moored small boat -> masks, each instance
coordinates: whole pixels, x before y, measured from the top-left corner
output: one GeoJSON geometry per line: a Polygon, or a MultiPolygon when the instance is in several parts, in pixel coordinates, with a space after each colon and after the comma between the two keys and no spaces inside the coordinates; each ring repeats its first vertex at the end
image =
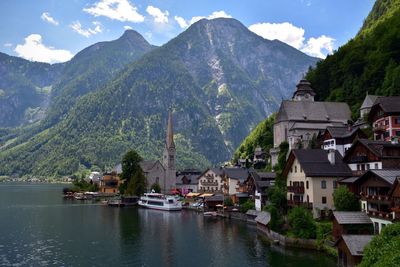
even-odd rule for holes
{"type": "Polygon", "coordinates": [[[123,207],[126,205],[119,199],[112,199],[114,200],[110,200],[107,202],[108,206],[117,207],[123,207]]]}
{"type": "Polygon", "coordinates": [[[78,200],[85,200],[88,198],[82,193],[75,193],[74,196],[75,199],[78,200]]]}
{"type": "Polygon", "coordinates": [[[181,202],[177,200],[176,196],[171,196],[158,193],[145,193],[144,195],[140,197],[138,204],[143,207],[160,210],[171,211],[177,211],[182,210],[182,206],[181,202]]]}

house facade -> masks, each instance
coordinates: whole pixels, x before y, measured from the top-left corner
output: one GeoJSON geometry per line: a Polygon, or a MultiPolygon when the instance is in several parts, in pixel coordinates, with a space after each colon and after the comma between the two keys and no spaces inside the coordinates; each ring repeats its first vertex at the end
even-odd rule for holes
{"type": "Polygon", "coordinates": [[[377,98],[373,106],[372,106],[368,117],[370,122],[372,123],[374,134],[374,139],[377,140],[391,141],[394,138],[398,139],[400,136],[400,96],[393,96],[389,97],[381,97],[377,98]]]}
{"type": "Polygon", "coordinates": [[[369,242],[371,241],[374,236],[372,235],[343,235],[335,244],[337,248],[338,252],[338,267],[354,267],[361,263],[364,249],[369,242]]]}
{"type": "Polygon", "coordinates": [[[183,171],[177,172],[176,189],[181,192],[181,194],[185,195],[191,192],[197,192],[198,190],[198,178],[201,174],[201,172],[197,170],[185,170],[183,171]]]}
{"type": "Polygon", "coordinates": [[[108,172],[104,173],[100,181],[99,186],[99,192],[103,193],[107,193],[114,194],[119,193],[119,187],[122,182],[118,174],[114,171],[110,172],[108,172]]]}
{"type": "Polygon", "coordinates": [[[362,138],[364,139],[368,136],[359,128],[354,128],[350,126],[335,126],[337,127],[331,126],[333,127],[328,127],[318,139],[321,140],[322,145],[321,148],[325,150],[331,150],[329,149],[337,150],[343,157],[347,151],[353,144],[354,140],[362,138]]]}
{"type": "Polygon", "coordinates": [[[198,177],[198,192],[205,193],[223,193],[224,188],[223,173],[223,169],[221,168],[209,168],[198,177]]]}
{"type": "Polygon", "coordinates": [[[245,182],[247,188],[246,189],[249,195],[254,197],[256,211],[261,211],[263,207],[267,204],[267,189],[275,184],[276,173],[270,172],[258,172],[254,170],[251,170],[247,179],[245,182]]]}
{"type": "Polygon", "coordinates": [[[338,180],[352,176],[351,172],[347,165],[342,161],[342,157],[339,152],[332,150],[328,152],[320,149],[295,149],[290,152],[283,174],[287,179],[287,198],[289,206],[304,206],[312,210],[314,218],[326,215],[326,212],[334,209],[333,198],[333,192],[337,185],[338,180]]]}

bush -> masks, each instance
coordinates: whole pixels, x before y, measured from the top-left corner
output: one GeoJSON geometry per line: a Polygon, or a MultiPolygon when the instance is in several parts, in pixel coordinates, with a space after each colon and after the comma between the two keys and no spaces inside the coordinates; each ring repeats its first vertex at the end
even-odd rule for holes
{"type": "Polygon", "coordinates": [[[153,191],[153,189],[155,193],[161,193],[161,188],[159,184],[157,183],[153,183],[151,186],[150,190],[153,191]]]}
{"type": "Polygon", "coordinates": [[[232,200],[229,196],[225,198],[224,201],[224,205],[229,206],[233,206],[233,204],[232,200]]]}
{"type": "Polygon", "coordinates": [[[251,209],[255,209],[255,205],[254,201],[253,201],[249,199],[247,201],[240,206],[240,210],[242,213],[246,213],[247,211],[251,209]]]}
{"type": "Polygon", "coordinates": [[[360,209],[360,204],[354,194],[350,192],[346,186],[339,186],[338,188],[334,190],[333,197],[334,205],[336,210],[339,211],[359,211],[360,209]]]}
{"type": "Polygon", "coordinates": [[[290,211],[288,215],[288,220],[290,228],[290,230],[294,235],[295,237],[307,239],[312,239],[316,237],[316,225],[311,213],[306,209],[302,207],[296,207],[291,210],[290,211]]]}

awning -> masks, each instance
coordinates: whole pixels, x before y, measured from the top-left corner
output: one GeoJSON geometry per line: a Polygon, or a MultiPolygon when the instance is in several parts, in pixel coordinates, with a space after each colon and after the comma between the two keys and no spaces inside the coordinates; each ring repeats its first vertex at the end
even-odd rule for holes
{"type": "Polygon", "coordinates": [[[188,197],[195,197],[200,195],[200,193],[196,193],[190,192],[185,196],[188,197]]]}
{"type": "Polygon", "coordinates": [[[200,197],[209,197],[215,195],[210,193],[209,193],[205,193],[199,196],[200,197]]]}

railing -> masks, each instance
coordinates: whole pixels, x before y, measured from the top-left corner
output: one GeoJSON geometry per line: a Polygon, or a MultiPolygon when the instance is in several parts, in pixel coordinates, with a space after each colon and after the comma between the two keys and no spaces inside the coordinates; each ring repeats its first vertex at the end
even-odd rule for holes
{"type": "Polygon", "coordinates": [[[218,186],[218,182],[201,182],[199,183],[203,186],[218,186]]]}
{"type": "Polygon", "coordinates": [[[389,220],[393,220],[394,219],[393,214],[392,212],[388,212],[378,211],[368,210],[368,215],[372,217],[385,219],[389,220]]]}
{"type": "Polygon", "coordinates": [[[288,192],[291,192],[297,194],[304,194],[305,188],[304,190],[304,186],[288,186],[287,189],[288,192]]]}
{"type": "Polygon", "coordinates": [[[378,126],[374,126],[373,129],[374,132],[379,132],[386,131],[386,126],[384,125],[376,125],[378,126]]]}
{"type": "Polygon", "coordinates": [[[387,202],[391,202],[391,200],[392,200],[390,196],[384,195],[364,195],[362,196],[363,200],[378,201],[387,202]]]}
{"type": "Polygon", "coordinates": [[[293,207],[300,206],[304,207],[308,209],[312,209],[313,207],[313,203],[301,202],[292,200],[288,200],[287,202],[288,206],[293,207]]]}

